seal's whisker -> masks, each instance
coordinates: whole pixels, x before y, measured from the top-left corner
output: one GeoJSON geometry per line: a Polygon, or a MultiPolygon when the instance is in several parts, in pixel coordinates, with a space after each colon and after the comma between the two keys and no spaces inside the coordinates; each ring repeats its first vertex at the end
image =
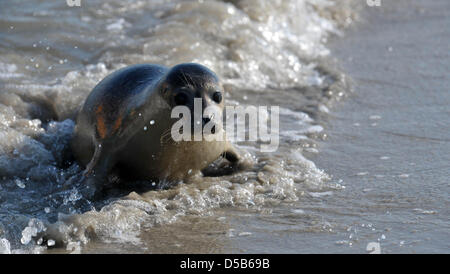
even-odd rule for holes
{"type": "Polygon", "coordinates": [[[171,130],[170,128],[166,130],[161,134],[160,141],[161,144],[169,143],[172,138],[171,130]]]}

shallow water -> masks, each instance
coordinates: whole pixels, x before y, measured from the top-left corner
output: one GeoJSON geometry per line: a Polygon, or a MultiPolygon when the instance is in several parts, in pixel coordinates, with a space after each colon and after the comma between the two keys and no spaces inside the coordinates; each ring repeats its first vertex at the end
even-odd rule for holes
{"type": "Polygon", "coordinates": [[[80,8],[68,8],[64,2],[18,1],[13,4],[0,3],[0,240],[0,252],[85,252],[89,253],[130,252],[167,253],[274,252],[278,253],[349,252],[367,253],[366,248],[370,242],[380,243],[382,252],[448,252],[448,158],[444,152],[448,150],[448,95],[448,55],[445,24],[445,1],[437,1],[433,4],[417,1],[407,13],[402,10],[409,3],[384,4],[378,9],[365,7],[361,23],[354,23],[358,9],[352,1],[308,1],[154,1],[150,4],[144,1],[91,1],[80,8]],[[280,147],[276,153],[259,153],[259,145],[250,142],[236,144],[249,152],[256,162],[254,169],[228,176],[196,178],[168,189],[152,187],[147,183],[110,186],[105,201],[89,201],[81,196],[75,179],[82,171],[73,161],[68,144],[74,125],[73,116],[93,86],[108,73],[125,65],[146,62],[168,65],[192,61],[202,63],[216,71],[225,82],[228,105],[280,105],[280,147]],[[415,31],[424,21],[444,40],[426,39],[426,32],[415,31]],[[343,70],[354,79],[356,92],[336,108],[334,103],[352,92],[343,70]],[[411,57],[421,53],[418,65],[421,77],[410,77],[411,57]],[[348,25],[353,26],[344,39],[334,39],[331,57],[327,41],[330,36],[340,35],[348,25]],[[434,49],[431,56],[421,47],[410,46],[425,43],[434,49]],[[62,183],[74,183],[69,191],[61,190],[62,183]],[[343,63],[343,69],[338,69],[334,55],[343,63]],[[402,91],[409,89],[415,92],[405,95],[402,91]]]}

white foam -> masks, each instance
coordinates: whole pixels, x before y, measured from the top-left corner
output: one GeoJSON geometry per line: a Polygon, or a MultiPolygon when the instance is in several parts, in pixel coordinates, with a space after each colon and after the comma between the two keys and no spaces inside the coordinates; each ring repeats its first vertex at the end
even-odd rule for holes
{"type": "Polygon", "coordinates": [[[1,238],[0,241],[0,254],[11,254],[11,247],[10,243],[7,239],[3,238],[1,238]]]}

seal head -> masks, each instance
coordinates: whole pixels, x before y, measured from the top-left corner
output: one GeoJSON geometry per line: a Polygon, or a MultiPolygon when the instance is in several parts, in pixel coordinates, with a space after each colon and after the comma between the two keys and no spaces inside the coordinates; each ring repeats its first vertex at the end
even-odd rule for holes
{"type": "MultiPolygon", "coordinates": [[[[205,115],[204,111],[209,107],[217,107],[216,112],[222,112],[224,105],[223,87],[219,79],[215,73],[206,67],[195,63],[187,63],[174,66],[167,74],[162,83],[161,87],[162,95],[172,108],[179,106],[186,106],[193,115],[191,115],[191,131],[193,134],[196,130],[195,124],[200,122],[204,126],[211,122],[212,117],[208,114],[205,115]],[[195,108],[195,99],[201,99],[201,117],[196,117],[195,108]]],[[[216,130],[216,126],[212,126],[211,133],[214,134],[216,130]]]]}

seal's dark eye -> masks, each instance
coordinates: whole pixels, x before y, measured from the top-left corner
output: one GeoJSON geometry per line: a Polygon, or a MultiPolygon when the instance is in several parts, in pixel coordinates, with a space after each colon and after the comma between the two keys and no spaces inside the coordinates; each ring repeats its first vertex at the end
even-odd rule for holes
{"type": "Polygon", "coordinates": [[[176,94],[174,98],[175,104],[178,105],[184,105],[186,104],[188,100],[188,96],[184,93],[181,92],[181,93],[176,94]]]}
{"type": "Polygon", "coordinates": [[[221,92],[215,92],[212,97],[213,100],[217,103],[221,103],[222,99],[222,95],[221,92]]]}

